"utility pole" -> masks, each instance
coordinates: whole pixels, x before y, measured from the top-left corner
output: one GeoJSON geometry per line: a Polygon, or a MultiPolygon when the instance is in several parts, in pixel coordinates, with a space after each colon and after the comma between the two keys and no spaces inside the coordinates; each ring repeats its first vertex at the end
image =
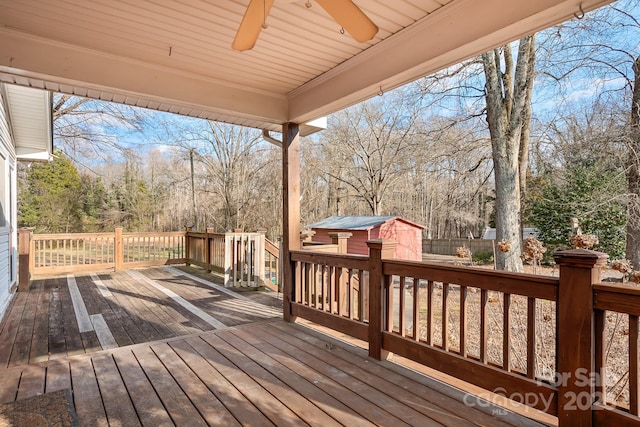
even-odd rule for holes
{"type": "Polygon", "coordinates": [[[190,159],[191,181],[192,203],[193,218],[194,228],[195,231],[199,230],[198,218],[196,208],[196,195],[195,190],[194,167],[194,156],[193,149],[190,149],[189,153],[190,155],[190,159]]]}

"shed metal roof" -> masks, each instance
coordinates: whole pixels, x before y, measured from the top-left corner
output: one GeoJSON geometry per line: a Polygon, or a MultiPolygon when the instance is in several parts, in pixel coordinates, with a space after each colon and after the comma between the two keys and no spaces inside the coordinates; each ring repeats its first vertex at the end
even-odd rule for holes
{"type": "Polygon", "coordinates": [[[315,229],[331,229],[354,230],[369,230],[379,225],[394,219],[397,219],[404,222],[423,229],[425,227],[398,216],[333,216],[317,222],[308,226],[308,228],[315,229]]]}

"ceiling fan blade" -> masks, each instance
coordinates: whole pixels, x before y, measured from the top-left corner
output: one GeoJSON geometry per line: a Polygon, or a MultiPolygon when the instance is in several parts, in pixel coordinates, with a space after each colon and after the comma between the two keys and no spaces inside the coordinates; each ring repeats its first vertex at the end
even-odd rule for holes
{"type": "Polygon", "coordinates": [[[363,11],[350,0],[315,0],[319,5],[358,42],[364,42],[373,38],[378,31],[378,27],[371,21],[363,11]]]}
{"type": "Polygon", "coordinates": [[[242,51],[248,50],[253,48],[257,40],[267,16],[268,16],[274,0],[250,0],[231,47],[235,50],[242,51]]]}

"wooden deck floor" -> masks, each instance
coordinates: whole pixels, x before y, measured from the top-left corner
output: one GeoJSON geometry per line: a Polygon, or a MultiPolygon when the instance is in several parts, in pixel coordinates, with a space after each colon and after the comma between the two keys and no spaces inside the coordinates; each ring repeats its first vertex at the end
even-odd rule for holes
{"type": "Polygon", "coordinates": [[[74,314],[80,308],[72,302],[74,290],[65,277],[36,282],[32,293],[19,294],[2,326],[2,343],[13,343],[9,352],[2,346],[5,368],[0,368],[0,404],[58,390],[70,389],[80,425],[103,426],[308,425],[315,426],[348,425],[485,426],[538,425],[531,421],[500,409],[474,407],[463,402],[461,392],[388,361],[379,362],[368,358],[363,350],[346,344],[300,325],[292,325],[273,318],[278,311],[242,296],[238,298],[204,284],[173,269],[158,268],[100,276],[97,285],[90,275],[76,277],[78,291],[85,303],[92,331],[78,332],[83,321],[74,314]],[[101,324],[94,315],[101,315],[118,346],[102,349],[101,324]],[[41,339],[57,352],[45,352],[41,339]]]}
{"type": "Polygon", "coordinates": [[[174,268],[165,267],[103,274],[87,274],[33,281],[30,292],[17,293],[0,327],[0,367],[10,367],[118,347],[192,334],[217,328],[281,317],[281,309],[258,304],[244,296],[228,291],[198,277],[174,268]],[[83,315],[79,313],[78,304],[85,308],[83,315]]]}
{"type": "Polygon", "coordinates": [[[368,425],[419,426],[442,425],[456,426],[475,425],[500,426],[511,425],[498,418],[466,406],[460,401],[448,397],[416,380],[409,371],[404,374],[280,321],[270,321],[169,339],[164,341],[137,345],[24,366],[5,369],[0,378],[0,401],[4,402],[62,389],[71,389],[80,425],[93,426],[177,425],[183,426],[228,425],[288,425],[295,426],[368,425]]]}

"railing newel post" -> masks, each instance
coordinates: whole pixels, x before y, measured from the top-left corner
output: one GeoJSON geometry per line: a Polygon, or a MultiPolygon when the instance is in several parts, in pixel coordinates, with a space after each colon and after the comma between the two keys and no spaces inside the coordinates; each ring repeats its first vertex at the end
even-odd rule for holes
{"type": "Polygon", "coordinates": [[[213,228],[205,228],[205,251],[206,249],[205,258],[205,265],[206,263],[205,269],[208,274],[212,271],[211,258],[211,235],[214,231],[213,232],[213,228]]]}
{"type": "Polygon", "coordinates": [[[114,235],[114,270],[118,271],[122,270],[124,259],[123,237],[122,233],[123,231],[122,227],[116,227],[114,235]]]}
{"type": "Polygon", "coordinates": [[[388,259],[393,259],[397,242],[385,239],[376,239],[367,241],[369,249],[369,352],[369,356],[378,360],[387,359],[387,354],[382,348],[382,335],[386,309],[383,299],[385,283],[385,278],[383,270],[383,260],[388,259]]]}
{"type": "Polygon", "coordinates": [[[583,249],[576,249],[555,253],[554,258],[560,269],[557,305],[557,334],[556,338],[558,403],[557,413],[560,427],[572,425],[589,426],[593,424],[593,411],[595,383],[604,380],[595,373],[595,349],[593,297],[592,285],[600,282],[602,267],[606,264],[607,254],[583,249]]]}
{"type": "Polygon", "coordinates": [[[185,242],[184,246],[185,256],[185,264],[187,267],[191,265],[190,260],[190,245],[191,247],[190,240],[190,232],[192,231],[193,227],[188,226],[186,227],[185,228],[185,242]]]}
{"type": "Polygon", "coordinates": [[[18,291],[28,291],[30,286],[31,272],[33,269],[34,263],[34,259],[32,247],[32,240],[33,228],[20,228],[18,231],[18,260],[19,264],[18,277],[18,291]]]}

